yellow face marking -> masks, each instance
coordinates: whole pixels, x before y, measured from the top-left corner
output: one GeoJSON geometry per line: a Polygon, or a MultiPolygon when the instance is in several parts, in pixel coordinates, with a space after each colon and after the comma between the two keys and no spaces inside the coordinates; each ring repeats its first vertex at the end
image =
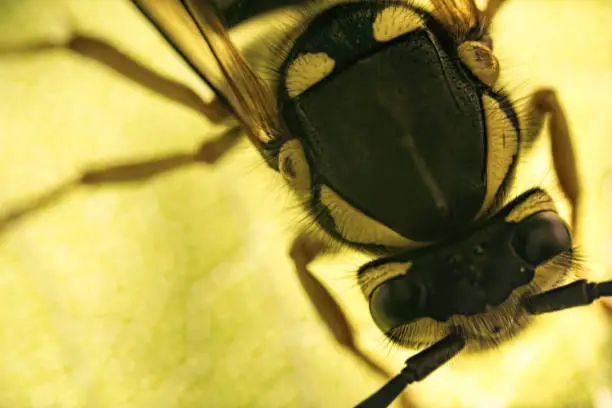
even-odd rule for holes
{"type": "Polygon", "coordinates": [[[285,85],[288,93],[291,98],[295,98],[330,74],[333,70],[336,62],[325,53],[306,53],[296,58],[290,65],[287,71],[286,81],[285,85]]]}
{"type": "Polygon", "coordinates": [[[381,42],[388,42],[404,34],[425,26],[421,17],[413,11],[405,7],[391,6],[382,10],[377,16],[373,24],[373,35],[376,41],[381,42]]]}
{"type": "Polygon", "coordinates": [[[542,191],[538,191],[532,194],[513,209],[505,218],[507,222],[512,222],[517,223],[538,212],[550,210],[556,212],[556,207],[553,201],[549,195],[542,191]]]}
{"type": "Polygon", "coordinates": [[[350,241],[365,244],[375,244],[407,248],[423,247],[426,243],[412,241],[400,235],[386,226],[364,214],[352,206],[344,200],[328,186],[322,186],[320,193],[320,201],[329,211],[335,223],[336,229],[341,236],[350,241]]]}
{"type": "Polygon", "coordinates": [[[372,268],[365,270],[358,278],[358,282],[364,295],[368,299],[370,298],[374,290],[384,282],[396,277],[406,274],[413,264],[409,262],[402,263],[398,262],[388,263],[372,268]]]}
{"type": "Polygon", "coordinates": [[[518,151],[519,145],[519,136],[512,125],[510,121],[497,102],[490,97],[485,95],[483,100],[487,138],[486,189],[485,198],[482,206],[477,216],[478,219],[492,204],[496,194],[502,183],[518,151]]]}
{"type": "Polygon", "coordinates": [[[493,86],[499,77],[500,69],[498,61],[490,49],[480,42],[472,41],[466,41],[459,45],[458,52],[461,60],[471,71],[477,78],[490,87],[493,86]]]}
{"type": "Polygon", "coordinates": [[[489,307],[485,312],[470,316],[460,315],[454,315],[444,322],[440,322],[428,317],[419,319],[392,329],[391,333],[396,334],[401,339],[401,343],[409,347],[415,347],[423,343],[431,343],[447,335],[450,331],[458,328],[465,333],[467,344],[466,351],[474,351],[483,350],[491,347],[491,345],[485,346],[478,338],[492,342],[493,344],[502,342],[510,337],[519,333],[529,324],[532,318],[521,305],[522,296],[526,293],[533,293],[535,284],[516,289],[504,302],[497,306],[489,307]]]}
{"type": "Polygon", "coordinates": [[[311,177],[309,165],[305,156],[301,142],[296,138],[286,142],[281,146],[278,158],[279,162],[279,171],[288,184],[301,196],[305,196],[309,194],[311,189],[311,177]]]}

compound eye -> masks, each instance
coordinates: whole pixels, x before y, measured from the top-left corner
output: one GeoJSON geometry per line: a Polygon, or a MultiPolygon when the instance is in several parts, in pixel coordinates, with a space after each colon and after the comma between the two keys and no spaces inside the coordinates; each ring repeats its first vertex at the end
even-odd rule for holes
{"type": "Polygon", "coordinates": [[[545,211],[533,215],[520,222],[515,228],[514,236],[512,239],[512,245],[517,253],[527,262],[533,266],[540,265],[555,256],[572,248],[571,240],[571,236],[565,222],[553,211],[545,211]]]}
{"type": "Polygon", "coordinates": [[[417,316],[426,315],[427,299],[427,290],[424,286],[412,283],[404,277],[400,277],[389,280],[373,291],[370,301],[370,309],[373,319],[379,328],[385,333],[394,328],[410,322],[417,316]]]}

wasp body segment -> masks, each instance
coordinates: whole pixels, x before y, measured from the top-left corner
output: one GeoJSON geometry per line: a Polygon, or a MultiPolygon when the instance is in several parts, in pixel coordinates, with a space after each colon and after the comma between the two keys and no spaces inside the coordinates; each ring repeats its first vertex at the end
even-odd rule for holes
{"type": "Polygon", "coordinates": [[[277,97],[278,110],[283,124],[274,145],[296,138],[304,144],[313,173],[314,189],[309,207],[323,228],[332,235],[353,244],[379,244],[383,246],[421,246],[446,239],[463,230],[486,211],[494,211],[493,202],[506,192],[518,153],[519,126],[516,113],[505,95],[491,87],[496,69],[492,68],[494,58],[486,46],[474,41],[458,44],[428,12],[410,4],[360,2],[334,6],[314,18],[292,47],[281,69],[277,97]],[[341,209],[356,211],[383,225],[377,228],[354,221],[364,216],[340,216],[341,209]],[[381,230],[388,229],[388,238],[383,239],[381,233],[374,233],[375,239],[351,230],[381,230]]]}

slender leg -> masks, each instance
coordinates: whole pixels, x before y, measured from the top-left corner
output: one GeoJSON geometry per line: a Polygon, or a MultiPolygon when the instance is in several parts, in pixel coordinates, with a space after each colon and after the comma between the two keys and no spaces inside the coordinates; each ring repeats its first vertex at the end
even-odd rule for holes
{"type": "Polygon", "coordinates": [[[123,183],[146,182],[159,175],[180,169],[189,165],[200,163],[213,164],[220,159],[238,142],[243,133],[240,127],[235,127],[216,138],[205,142],[195,153],[179,153],[169,154],[164,157],[146,160],[136,160],[97,169],[88,169],[84,171],[74,179],[64,182],[29,200],[0,215],[0,233],[4,231],[10,226],[26,217],[51,205],[80,186],[105,185],[123,183]]]}
{"type": "MultiPolygon", "coordinates": [[[[389,372],[361,350],[355,340],[354,332],[340,307],[327,290],[308,269],[308,265],[326,248],[325,244],[309,235],[301,234],[295,240],[290,251],[290,255],[294,262],[299,280],[317,312],[337,342],[362,361],[372,370],[386,379],[393,378],[393,374],[389,372]]],[[[405,391],[400,400],[403,407],[407,408],[414,407],[405,391]]]]}
{"type": "Polygon", "coordinates": [[[41,42],[29,45],[5,46],[0,47],[0,56],[16,56],[33,53],[56,50],[68,50],[81,56],[95,61],[113,70],[119,74],[137,84],[199,113],[216,123],[229,119],[231,115],[226,107],[216,98],[210,102],[205,102],[188,86],[154,72],[105,41],[79,33],[75,33],[63,43],[41,42]]]}
{"type": "Polygon", "coordinates": [[[581,188],[577,168],[576,159],[566,116],[562,106],[554,90],[548,89],[542,89],[535,92],[530,102],[530,111],[533,112],[533,116],[543,118],[548,113],[548,128],[551,140],[551,152],[555,171],[559,180],[562,191],[570,203],[572,212],[571,219],[572,229],[575,236],[577,232],[581,188]]]}
{"type": "Polygon", "coordinates": [[[489,0],[485,9],[482,13],[483,19],[488,27],[491,24],[497,13],[503,4],[507,0],[489,0]]]}
{"type": "MultiPolygon", "coordinates": [[[[580,204],[581,188],[578,176],[576,161],[571,140],[571,135],[565,114],[554,90],[546,89],[541,89],[532,96],[529,107],[528,138],[534,140],[544,121],[545,114],[550,114],[548,126],[551,139],[551,150],[555,169],[562,189],[572,208],[572,218],[571,218],[573,233],[577,235],[577,221],[580,214],[580,204]]],[[[602,299],[599,303],[612,321],[612,301],[608,299],[602,299]]]]}

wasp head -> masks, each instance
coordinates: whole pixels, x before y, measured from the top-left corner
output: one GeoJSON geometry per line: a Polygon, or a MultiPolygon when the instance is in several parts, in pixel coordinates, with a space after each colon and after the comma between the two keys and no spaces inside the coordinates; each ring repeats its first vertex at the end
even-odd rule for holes
{"type": "Polygon", "coordinates": [[[453,331],[458,331],[465,338],[468,348],[479,349],[493,346],[516,334],[529,323],[531,317],[524,305],[524,299],[558,285],[566,274],[572,259],[572,240],[567,225],[546,200],[542,191],[534,190],[516,199],[498,214],[457,239],[431,247],[378,260],[364,266],[360,272],[362,287],[368,298],[373,319],[382,331],[397,343],[418,347],[429,345],[453,331]],[[534,202],[539,205],[529,208],[534,202]]]}

